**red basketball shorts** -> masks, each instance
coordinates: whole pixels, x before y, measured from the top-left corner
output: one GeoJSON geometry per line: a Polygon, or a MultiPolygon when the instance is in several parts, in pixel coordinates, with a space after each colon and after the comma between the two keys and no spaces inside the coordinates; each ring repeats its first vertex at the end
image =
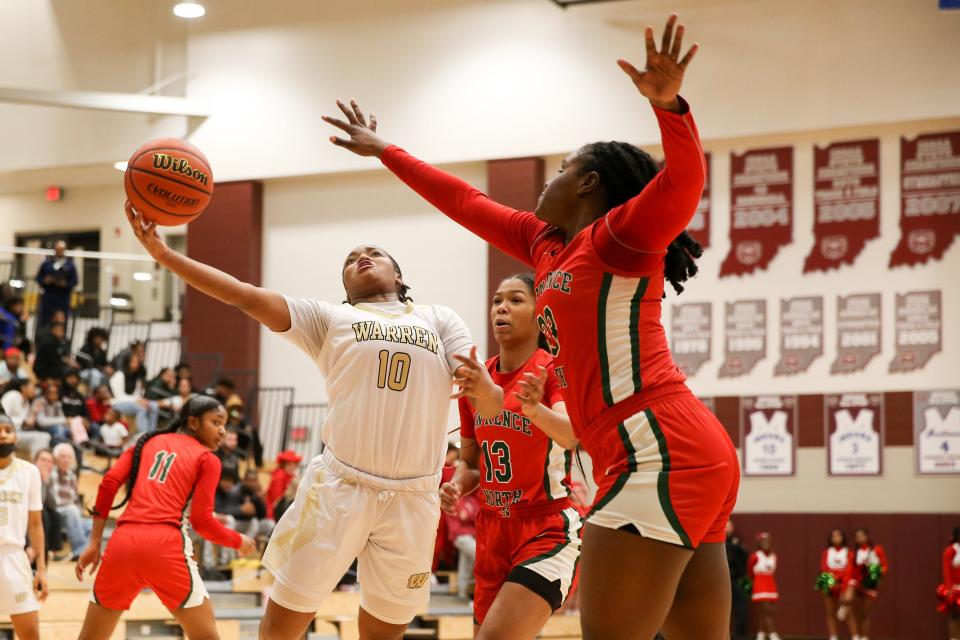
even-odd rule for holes
{"type": "Polygon", "coordinates": [[[518,515],[514,509],[514,515],[506,518],[485,509],[479,514],[476,526],[477,546],[475,570],[474,620],[476,624],[481,624],[504,583],[509,581],[519,583],[545,599],[554,610],[560,607],[576,582],[577,566],[579,558],[581,521],[577,510],[571,507],[542,515],[518,515]]]}
{"type": "Polygon", "coordinates": [[[193,559],[192,544],[188,535],[177,527],[161,524],[137,524],[129,523],[118,526],[109,541],[94,583],[91,600],[108,609],[127,610],[138,594],[145,588],[152,589],[168,609],[188,608],[201,605],[208,595],[193,559]]]}
{"type": "Polygon", "coordinates": [[[619,441],[616,447],[608,447],[608,459],[599,464],[598,490],[588,519],[590,523],[608,528],[634,530],[642,536],[694,549],[704,542],[722,542],[725,538],[725,527],[736,501],[740,475],[735,448],[723,426],[705,406],[683,386],[677,385],[673,391],[661,394],[653,393],[646,409],[629,416],[616,424],[601,425],[596,428],[616,429],[619,441]]]}

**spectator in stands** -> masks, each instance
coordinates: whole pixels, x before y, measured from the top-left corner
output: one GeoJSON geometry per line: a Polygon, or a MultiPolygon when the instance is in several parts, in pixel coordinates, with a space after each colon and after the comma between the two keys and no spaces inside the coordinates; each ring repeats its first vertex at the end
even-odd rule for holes
{"type": "Polygon", "coordinates": [[[149,383],[146,388],[145,397],[148,400],[155,401],[159,410],[160,420],[165,424],[174,417],[175,413],[173,407],[172,399],[176,394],[176,377],[173,369],[169,367],[164,367],[149,383]]]}
{"type": "Polygon", "coordinates": [[[226,407],[238,402],[242,404],[242,400],[236,392],[236,385],[231,379],[225,378],[221,378],[215,383],[212,395],[216,398],[226,407]]]}
{"type": "MultiPolygon", "coordinates": [[[[136,355],[142,364],[145,359],[145,345],[140,339],[135,339],[124,349],[117,353],[111,363],[114,370],[120,370],[126,367],[132,355],[136,355]]],[[[146,373],[144,370],[141,375],[142,382],[146,383],[146,373]]]]}
{"type": "Polygon", "coordinates": [[[51,440],[50,434],[35,429],[36,422],[32,406],[37,392],[35,383],[31,380],[12,379],[7,386],[7,390],[0,399],[0,406],[5,414],[10,418],[18,432],[17,439],[18,448],[28,450],[30,459],[41,449],[49,448],[51,440]]]}
{"type": "Polygon", "coordinates": [[[50,322],[55,311],[60,311],[69,315],[72,291],[78,283],[78,276],[73,260],[65,256],[66,243],[62,240],[58,240],[54,245],[54,255],[46,258],[39,268],[36,278],[43,291],[40,301],[40,306],[38,318],[38,326],[44,327],[50,322]]]}
{"type": "Polygon", "coordinates": [[[92,528],[92,521],[88,518],[84,518],[82,514],[80,497],[78,492],[77,461],[73,448],[68,443],[61,443],[54,447],[53,451],[55,466],[52,475],[52,487],[57,506],[57,511],[63,520],[66,529],[67,537],[70,543],[73,561],[77,560],[80,554],[87,546],[92,528]]]}
{"type": "Polygon", "coordinates": [[[474,580],[474,567],[476,556],[476,542],[475,531],[476,519],[480,509],[480,505],[475,493],[460,498],[457,504],[457,515],[453,516],[442,512],[442,516],[447,522],[447,535],[449,542],[458,550],[458,595],[463,599],[470,599],[474,580]]]}
{"type": "Polygon", "coordinates": [[[182,407],[194,393],[190,378],[179,378],[177,381],[176,394],[171,399],[171,405],[173,410],[177,415],[181,411],[182,407]]]}
{"type": "Polygon", "coordinates": [[[99,433],[101,445],[96,447],[99,453],[112,457],[118,457],[122,452],[129,436],[129,432],[126,426],[120,419],[119,413],[111,407],[106,410],[102,424],[101,424],[99,433]]]}
{"type": "Polygon", "coordinates": [[[242,456],[242,452],[238,448],[238,435],[236,431],[228,427],[220,446],[215,453],[221,462],[221,478],[225,475],[232,475],[237,477],[237,481],[239,481],[239,467],[242,456]]]}
{"type": "Polygon", "coordinates": [[[56,383],[48,383],[41,396],[35,399],[33,405],[33,413],[35,421],[35,429],[47,433],[51,436],[51,441],[55,446],[62,442],[70,442],[71,438],[60,397],[60,386],[56,383]]]}
{"type": "Polygon", "coordinates": [[[6,300],[0,310],[0,350],[5,350],[11,347],[20,347],[26,338],[26,323],[27,317],[24,311],[24,299],[16,295],[6,300]]]}
{"type": "MultiPolygon", "coordinates": [[[[225,526],[238,531],[237,524],[237,517],[245,511],[253,513],[255,508],[251,505],[246,505],[238,489],[239,479],[235,470],[224,470],[221,474],[219,484],[215,493],[214,506],[214,516],[225,526]]],[[[221,580],[226,578],[215,568],[230,562],[235,556],[235,550],[213,544],[208,541],[202,540],[203,550],[201,556],[202,560],[203,578],[211,580],[221,580]]]]}
{"type": "Polygon", "coordinates": [[[97,437],[96,429],[90,422],[86,406],[86,399],[80,388],[80,381],[79,372],[75,369],[70,369],[64,375],[60,398],[67,423],[74,441],[78,444],[87,439],[97,437]],[[81,430],[86,438],[77,438],[81,430]]]}
{"type": "Polygon", "coordinates": [[[240,490],[245,505],[253,505],[252,515],[249,508],[245,508],[237,518],[237,531],[259,541],[266,541],[271,534],[275,525],[274,521],[268,517],[264,492],[259,480],[259,475],[256,469],[248,468],[245,472],[240,490]]]}
{"type": "Polygon", "coordinates": [[[175,366],[175,371],[178,382],[185,379],[190,383],[192,391],[192,370],[190,365],[185,362],[180,362],[175,366]]]}
{"type": "Polygon", "coordinates": [[[747,564],[749,555],[736,532],[733,520],[728,520],[726,526],[726,534],[725,547],[728,566],[731,581],[732,605],[731,625],[732,629],[731,637],[735,640],[746,638],[747,634],[748,614],[749,608],[748,595],[744,587],[747,576],[747,564]]]}
{"type": "Polygon", "coordinates": [[[110,387],[113,397],[111,405],[123,416],[135,416],[137,423],[137,430],[147,432],[156,431],[159,416],[157,403],[144,398],[143,372],[142,361],[139,355],[134,350],[123,366],[117,369],[110,379],[110,387]]]}
{"type": "Polygon", "coordinates": [[[238,438],[238,448],[242,453],[243,457],[249,460],[251,456],[257,469],[262,467],[262,445],[256,427],[248,423],[245,418],[244,405],[237,395],[230,400],[231,404],[226,407],[228,415],[227,429],[236,431],[238,438]]]}
{"type": "Polygon", "coordinates": [[[6,385],[12,378],[27,379],[31,378],[30,373],[24,363],[23,352],[16,347],[11,346],[4,349],[4,358],[0,365],[0,387],[6,385]]]}
{"type": "Polygon", "coordinates": [[[94,327],[88,331],[84,344],[76,355],[76,359],[81,369],[81,377],[90,388],[94,388],[106,382],[113,373],[113,368],[108,361],[107,355],[108,341],[108,333],[104,328],[94,327]]]}
{"type": "Polygon", "coordinates": [[[65,337],[65,322],[55,321],[51,322],[47,330],[41,334],[37,340],[36,349],[36,357],[34,363],[34,372],[39,381],[52,380],[60,380],[68,367],[79,368],[77,362],[71,357],[69,344],[65,337]]]}
{"type": "Polygon", "coordinates": [[[33,460],[39,471],[41,479],[41,496],[43,505],[42,516],[47,553],[61,551],[63,546],[63,536],[62,531],[63,523],[58,511],[52,488],[52,475],[55,463],[52,452],[48,449],[42,449],[36,453],[33,460]]]}
{"type": "Polygon", "coordinates": [[[86,399],[86,404],[87,416],[91,423],[91,430],[98,429],[104,421],[106,412],[111,406],[112,398],[109,388],[105,383],[94,388],[92,396],[86,399]]]}
{"type": "Polygon", "coordinates": [[[266,494],[267,516],[277,522],[286,506],[281,502],[297,473],[298,466],[303,458],[290,449],[277,454],[277,468],[271,473],[271,481],[266,494]]]}

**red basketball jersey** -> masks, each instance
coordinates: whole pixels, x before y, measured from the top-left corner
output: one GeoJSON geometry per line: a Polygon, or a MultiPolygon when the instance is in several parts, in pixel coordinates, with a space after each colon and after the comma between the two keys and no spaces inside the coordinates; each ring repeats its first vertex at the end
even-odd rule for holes
{"type": "Polygon", "coordinates": [[[539,348],[518,370],[508,373],[498,372],[499,356],[492,357],[486,364],[491,376],[496,384],[502,387],[504,395],[504,409],[495,419],[484,419],[476,412],[466,398],[460,399],[461,435],[476,440],[480,450],[480,503],[484,508],[508,513],[511,507],[520,509],[568,498],[570,494],[570,452],[554,442],[522,413],[520,401],[513,396],[525,372],[537,374],[541,365],[547,369],[547,378],[542,403],[549,407],[563,400],[550,355],[539,348]]]}
{"type": "MultiPolygon", "coordinates": [[[[196,532],[205,538],[219,544],[235,548],[240,546],[240,537],[238,533],[223,526],[213,515],[214,495],[220,478],[221,464],[216,455],[192,436],[178,433],[153,436],[143,447],[140,464],[132,496],[118,523],[165,524],[182,527],[185,510],[192,498],[190,522],[196,532]]],[[[96,504],[96,512],[106,518],[120,485],[125,484],[131,472],[134,448],[130,447],[122,454],[117,463],[104,477],[99,488],[96,504]]]]}

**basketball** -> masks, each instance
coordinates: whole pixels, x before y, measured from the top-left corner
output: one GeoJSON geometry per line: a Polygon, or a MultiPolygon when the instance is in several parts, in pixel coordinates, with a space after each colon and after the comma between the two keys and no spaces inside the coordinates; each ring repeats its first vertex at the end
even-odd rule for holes
{"type": "Polygon", "coordinates": [[[214,181],[207,159],[202,152],[193,145],[183,140],[172,138],[163,138],[150,141],[138,148],[130,158],[125,174],[125,189],[127,197],[135,209],[147,219],[160,225],[171,226],[186,224],[200,215],[208,205],[213,191],[214,181]]]}

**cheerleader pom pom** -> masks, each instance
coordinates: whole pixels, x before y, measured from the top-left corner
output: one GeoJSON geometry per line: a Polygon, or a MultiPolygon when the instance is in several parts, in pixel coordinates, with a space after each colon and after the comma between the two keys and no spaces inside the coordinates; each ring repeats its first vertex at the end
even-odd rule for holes
{"type": "Polygon", "coordinates": [[[753,581],[749,578],[745,578],[741,580],[740,586],[743,591],[748,594],[752,593],[753,581]]]}
{"type": "Polygon", "coordinates": [[[819,576],[815,584],[814,589],[825,594],[830,594],[838,586],[838,582],[835,576],[829,572],[822,572],[819,576]]]}
{"type": "Polygon", "coordinates": [[[871,564],[865,567],[863,582],[863,586],[868,589],[876,589],[879,584],[881,579],[883,576],[882,568],[880,564],[871,564]]]}
{"type": "Polygon", "coordinates": [[[955,612],[960,611],[960,589],[947,587],[944,583],[937,587],[936,592],[937,598],[941,601],[936,610],[941,613],[948,614],[955,612]]]}

